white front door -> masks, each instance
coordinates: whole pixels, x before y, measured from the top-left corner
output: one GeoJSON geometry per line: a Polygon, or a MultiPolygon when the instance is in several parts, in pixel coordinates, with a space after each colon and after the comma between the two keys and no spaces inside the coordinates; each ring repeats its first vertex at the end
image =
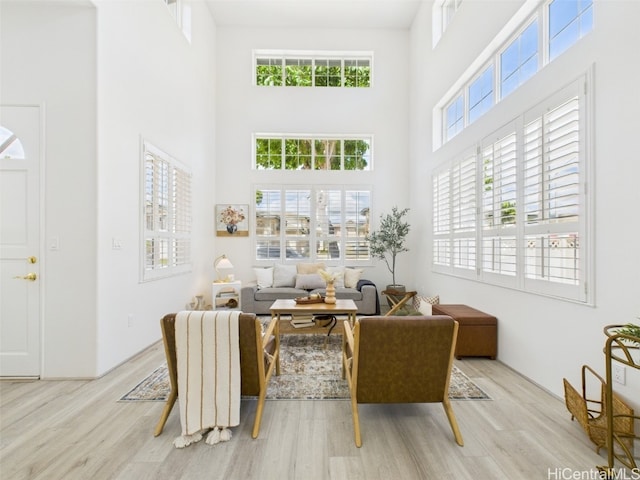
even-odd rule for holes
{"type": "Polygon", "coordinates": [[[40,326],[40,216],[40,108],[36,106],[0,106],[0,377],[38,377],[40,373],[40,353],[41,349],[40,326]]]}

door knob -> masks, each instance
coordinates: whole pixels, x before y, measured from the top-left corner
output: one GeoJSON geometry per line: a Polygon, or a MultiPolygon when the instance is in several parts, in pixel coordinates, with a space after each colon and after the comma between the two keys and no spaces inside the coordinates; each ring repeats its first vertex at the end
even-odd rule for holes
{"type": "Polygon", "coordinates": [[[37,274],[32,272],[33,273],[28,273],[27,275],[23,276],[15,276],[14,279],[21,279],[31,281],[35,281],[37,278],[37,274]]]}

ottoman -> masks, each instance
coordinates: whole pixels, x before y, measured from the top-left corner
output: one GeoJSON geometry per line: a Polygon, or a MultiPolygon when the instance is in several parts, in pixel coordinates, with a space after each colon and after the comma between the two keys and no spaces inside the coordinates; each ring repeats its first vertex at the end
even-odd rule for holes
{"type": "Polygon", "coordinates": [[[497,355],[497,321],[496,317],[473,308],[466,305],[452,304],[434,304],[432,310],[434,315],[447,315],[451,317],[459,323],[458,335],[455,352],[455,357],[459,359],[466,356],[476,356],[489,357],[494,360],[497,355]]]}

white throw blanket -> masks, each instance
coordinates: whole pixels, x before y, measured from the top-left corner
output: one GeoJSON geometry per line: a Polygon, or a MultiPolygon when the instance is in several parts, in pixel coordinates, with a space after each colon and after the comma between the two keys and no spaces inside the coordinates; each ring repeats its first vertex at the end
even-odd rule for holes
{"type": "Polygon", "coordinates": [[[174,442],[176,447],[181,448],[202,439],[203,431],[212,429],[207,438],[207,443],[212,444],[231,439],[231,432],[225,428],[239,425],[241,391],[239,333],[239,311],[184,311],[177,314],[175,323],[177,366],[177,375],[182,433],[174,442]]]}

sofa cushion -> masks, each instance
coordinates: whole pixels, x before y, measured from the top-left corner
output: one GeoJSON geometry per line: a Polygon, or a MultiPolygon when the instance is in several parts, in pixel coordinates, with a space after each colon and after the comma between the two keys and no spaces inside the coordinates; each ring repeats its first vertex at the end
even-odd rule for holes
{"type": "Polygon", "coordinates": [[[255,291],[254,297],[256,301],[274,301],[280,299],[291,299],[308,295],[308,291],[301,289],[282,287],[277,288],[266,288],[260,289],[255,291]]]}
{"type": "Polygon", "coordinates": [[[267,288],[273,286],[274,267],[269,267],[265,268],[254,268],[254,272],[256,276],[258,288],[267,288]]]}
{"type": "Polygon", "coordinates": [[[310,274],[302,274],[298,273],[296,276],[296,281],[295,288],[300,289],[310,290],[320,288],[326,288],[326,283],[318,273],[310,274]]]}
{"type": "Polygon", "coordinates": [[[356,288],[359,281],[363,273],[363,269],[349,268],[345,268],[344,283],[345,288],[356,288]]]}
{"type": "Polygon", "coordinates": [[[344,280],[345,271],[345,267],[341,266],[335,267],[327,267],[326,270],[329,274],[335,276],[334,284],[336,288],[345,287],[344,280]]]}
{"type": "Polygon", "coordinates": [[[302,262],[296,264],[297,274],[313,274],[318,273],[318,270],[325,269],[325,264],[322,262],[312,263],[308,263],[302,262]]]}
{"type": "Polygon", "coordinates": [[[274,267],[274,272],[273,287],[289,287],[293,288],[295,285],[296,269],[296,265],[288,265],[276,264],[274,267]]]}

